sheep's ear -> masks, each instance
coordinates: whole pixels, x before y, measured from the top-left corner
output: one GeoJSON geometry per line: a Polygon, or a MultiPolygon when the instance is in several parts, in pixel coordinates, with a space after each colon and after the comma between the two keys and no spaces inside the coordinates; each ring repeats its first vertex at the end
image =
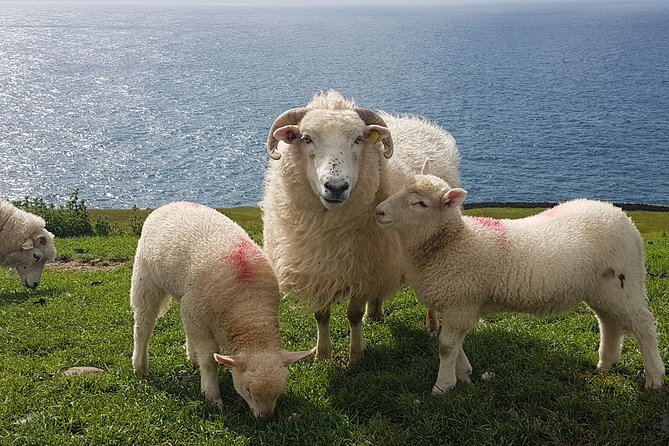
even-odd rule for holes
{"type": "Polygon", "coordinates": [[[29,238],[25,240],[21,246],[22,249],[25,250],[29,250],[33,248],[34,246],[34,240],[31,238],[29,238]]]}
{"type": "Polygon", "coordinates": [[[244,355],[239,354],[239,355],[228,356],[220,355],[214,352],[214,358],[219,364],[224,365],[230,367],[239,367],[244,365],[245,359],[244,355]]]}
{"type": "Polygon", "coordinates": [[[297,125],[287,125],[277,129],[273,134],[274,138],[282,141],[288,144],[295,144],[301,142],[301,138],[302,136],[297,125]]]}
{"type": "Polygon", "coordinates": [[[430,173],[429,168],[429,160],[430,159],[426,158],[422,166],[420,173],[422,175],[427,175],[430,173]]]}
{"type": "Polygon", "coordinates": [[[445,208],[455,208],[461,205],[464,201],[467,195],[467,191],[463,189],[459,188],[453,188],[444,193],[441,199],[441,206],[445,208]]]}
{"type": "Polygon", "coordinates": [[[39,235],[35,240],[36,244],[39,245],[44,245],[44,247],[47,243],[47,239],[46,236],[42,235],[39,235]]]}
{"type": "Polygon", "coordinates": [[[369,139],[372,144],[375,144],[380,141],[383,142],[384,150],[383,154],[386,159],[391,158],[394,148],[390,130],[386,127],[378,125],[366,125],[364,132],[364,138],[369,139]]]}
{"type": "Polygon", "coordinates": [[[304,358],[309,355],[314,353],[316,349],[305,351],[283,351],[283,362],[284,366],[292,364],[304,358]]]}

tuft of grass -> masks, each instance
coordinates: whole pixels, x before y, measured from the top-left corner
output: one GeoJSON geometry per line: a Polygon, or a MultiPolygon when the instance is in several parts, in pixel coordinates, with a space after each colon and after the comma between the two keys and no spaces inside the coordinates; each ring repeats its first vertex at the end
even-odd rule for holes
{"type": "MultiPolygon", "coordinates": [[[[199,375],[186,359],[178,306],[173,305],[157,324],[150,345],[150,377],[137,378],[131,368],[133,318],[129,305],[130,265],[138,237],[129,236],[56,238],[60,258],[84,263],[96,259],[122,262],[111,271],[84,270],[76,272],[48,267],[38,290],[25,290],[15,277],[0,277],[0,444],[32,445],[117,444],[326,445],[406,445],[627,444],[662,445],[669,441],[669,387],[658,391],[643,390],[643,365],[636,341],[626,337],[620,365],[606,374],[596,374],[598,327],[595,318],[584,304],[562,317],[545,319],[520,315],[499,315],[485,319],[465,338],[465,349],[474,368],[471,385],[459,385],[441,399],[430,396],[438,365],[438,341],[423,330],[424,309],[407,286],[385,305],[385,321],[363,325],[367,349],[361,364],[347,368],[348,328],[345,305],[334,307],[331,326],[335,355],[332,361],[304,360],[292,366],[287,391],[279,400],[274,418],[266,422],[256,421],[233,388],[229,371],[221,367],[219,377],[224,405],[221,409],[205,402],[199,395],[199,375]],[[62,372],[72,366],[96,366],[104,371],[94,376],[66,377],[62,372]]],[[[662,357],[669,360],[669,263],[668,214],[650,213],[631,216],[640,222],[646,245],[649,303],[658,321],[662,357]]],[[[309,349],[315,344],[316,324],[295,297],[283,296],[279,321],[285,349],[309,349]]],[[[260,240],[263,231],[258,208],[222,210],[260,240]]],[[[495,218],[524,215],[525,210],[475,210],[495,218]]]]}

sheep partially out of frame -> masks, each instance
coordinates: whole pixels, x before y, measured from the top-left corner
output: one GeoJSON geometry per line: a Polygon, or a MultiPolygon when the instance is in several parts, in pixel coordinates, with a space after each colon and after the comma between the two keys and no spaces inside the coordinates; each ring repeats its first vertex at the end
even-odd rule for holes
{"type": "Polygon", "coordinates": [[[46,262],[55,260],[56,255],[53,235],[45,229],[45,222],[43,218],[20,209],[6,201],[0,199],[0,266],[17,272],[24,286],[33,289],[39,285],[44,267],[46,262]]]}
{"type": "Polygon", "coordinates": [[[361,360],[363,349],[362,322],[366,302],[368,318],[381,319],[382,300],[392,297],[402,283],[403,269],[400,260],[398,239],[395,234],[381,230],[373,219],[376,205],[400,187],[409,177],[417,172],[426,156],[435,160],[435,173],[453,184],[459,184],[459,156],[454,138],[439,126],[417,117],[399,117],[360,108],[336,91],[316,95],[306,107],[287,110],[275,120],[269,132],[267,146],[271,160],[266,175],[263,203],[264,248],[277,274],[282,292],[294,294],[311,305],[318,325],[316,356],[320,360],[333,355],[329,329],[330,307],[349,299],[347,316],[350,324],[349,364],[361,360]]]}
{"type": "Polygon", "coordinates": [[[597,370],[605,371],[618,361],[621,353],[623,333],[629,330],[638,340],[645,367],[646,388],[661,388],[664,372],[664,366],[658,350],[656,322],[646,303],[644,248],[640,233],[622,210],[608,203],[583,199],[566,202],[535,216],[514,220],[498,220],[487,218],[462,216],[460,206],[466,195],[465,191],[431,175],[419,175],[406,187],[377,206],[376,219],[380,226],[400,235],[407,259],[407,281],[414,289],[419,300],[437,311],[443,324],[439,335],[440,367],[432,393],[438,396],[454,386],[458,380],[468,383],[471,366],[462,348],[464,335],[479,322],[479,315],[500,312],[522,312],[543,315],[561,315],[584,300],[598,317],[601,337],[597,370]]]}
{"type": "Polygon", "coordinates": [[[206,399],[222,405],[217,376],[217,363],[231,367],[234,387],[249,405],[256,417],[265,418],[273,413],[277,399],[284,390],[288,376],[287,366],[312,352],[287,352],[282,349],[278,321],[280,298],[277,280],[265,255],[240,226],[216,210],[195,203],[179,202],[166,205],[153,211],[145,221],[135,256],[130,294],[134,318],[134,332],[133,369],[140,375],[148,374],[148,343],[159,315],[166,310],[172,297],[179,301],[182,320],[186,335],[186,349],[189,360],[198,365],[201,377],[201,389],[206,399]],[[229,350],[230,356],[218,355],[220,345],[229,350]]]}

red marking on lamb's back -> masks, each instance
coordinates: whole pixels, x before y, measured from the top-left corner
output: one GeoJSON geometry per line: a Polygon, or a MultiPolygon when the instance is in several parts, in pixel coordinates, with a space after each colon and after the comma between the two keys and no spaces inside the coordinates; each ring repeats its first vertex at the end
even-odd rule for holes
{"type": "Polygon", "coordinates": [[[240,282],[246,283],[252,281],[256,275],[256,271],[259,264],[263,258],[257,246],[252,241],[244,239],[238,239],[234,244],[233,251],[229,253],[225,252],[222,259],[230,262],[235,271],[235,279],[240,282]]]}
{"type": "Polygon", "coordinates": [[[479,224],[492,231],[502,233],[506,233],[506,227],[502,221],[487,217],[473,216],[475,217],[470,217],[479,224]]]}

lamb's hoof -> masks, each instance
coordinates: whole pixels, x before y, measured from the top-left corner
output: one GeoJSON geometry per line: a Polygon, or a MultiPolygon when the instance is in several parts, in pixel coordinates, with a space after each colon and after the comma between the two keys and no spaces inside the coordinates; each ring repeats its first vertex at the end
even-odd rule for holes
{"type": "Polygon", "coordinates": [[[647,389],[658,389],[662,388],[663,384],[663,381],[661,376],[659,376],[655,378],[647,377],[645,385],[646,390],[647,389]]]}
{"type": "Polygon", "coordinates": [[[218,397],[219,398],[211,399],[207,399],[208,402],[217,406],[222,407],[223,405],[223,403],[222,398],[218,397]]]}
{"type": "Polygon", "coordinates": [[[432,396],[439,397],[444,395],[455,386],[453,385],[440,386],[436,384],[435,384],[432,390],[432,396]]]}
{"type": "Polygon", "coordinates": [[[135,367],[134,370],[136,375],[140,377],[146,377],[150,374],[149,373],[148,367],[135,367]]]}
{"type": "Polygon", "coordinates": [[[614,362],[612,363],[608,363],[600,361],[597,365],[596,369],[598,373],[602,373],[606,372],[618,364],[614,362]]]}

